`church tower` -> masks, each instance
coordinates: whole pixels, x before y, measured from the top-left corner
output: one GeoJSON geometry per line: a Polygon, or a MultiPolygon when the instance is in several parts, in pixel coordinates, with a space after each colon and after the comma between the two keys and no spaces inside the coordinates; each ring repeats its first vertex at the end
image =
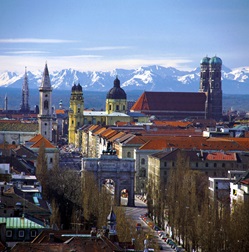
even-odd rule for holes
{"type": "Polygon", "coordinates": [[[40,101],[40,106],[38,118],[39,128],[39,133],[43,136],[50,141],[52,141],[52,90],[47,64],[46,62],[45,67],[43,74],[41,86],[39,87],[40,101]]]}
{"type": "Polygon", "coordinates": [[[110,114],[114,112],[125,113],[127,113],[127,97],[125,92],[120,86],[120,81],[116,75],[116,79],[114,80],[114,84],[113,88],[108,91],[106,98],[106,110],[107,114],[110,114]]]}
{"type": "Polygon", "coordinates": [[[221,119],[222,117],[222,92],[221,75],[222,61],[219,57],[215,56],[216,57],[208,58],[210,57],[205,57],[201,60],[200,65],[200,85],[199,92],[206,92],[205,114],[205,118],[208,119],[214,119],[217,121],[221,119]]]}
{"type": "Polygon", "coordinates": [[[22,88],[22,100],[20,108],[20,112],[27,113],[30,111],[29,100],[29,93],[28,80],[27,73],[27,69],[25,66],[25,71],[24,80],[22,88]]]}
{"type": "Polygon", "coordinates": [[[218,121],[222,118],[222,87],[221,76],[222,60],[218,57],[215,56],[210,59],[209,63],[209,75],[210,95],[209,103],[210,107],[210,117],[215,120],[218,121]]]}
{"type": "Polygon", "coordinates": [[[83,124],[83,117],[84,103],[82,87],[79,83],[78,85],[74,84],[74,85],[72,88],[70,100],[69,120],[68,135],[68,142],[74,144],[75,144],[76,138],[77,129],[81,127],[83,124]]]}
{"type": "Polygon", "coordinates": [[[199,92],[207,92],[209,88],[209,63],[210,59],[209,57],[205,57],[201,60],[200,65],[200,83],[199,92]]]}

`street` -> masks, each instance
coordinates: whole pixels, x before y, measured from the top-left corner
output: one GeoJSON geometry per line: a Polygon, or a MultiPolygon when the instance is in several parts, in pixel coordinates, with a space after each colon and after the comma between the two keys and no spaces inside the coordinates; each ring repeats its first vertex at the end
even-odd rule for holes
{"type": "Polygon", "coordinates": [[[159,237],[157,231],[156,231],[152,229],[141,219],[140,220],[140,216],[146,214],[147,212],[147,205],[141,200],[136,197],[135,198],[135,207],[127,207],[127,198],[121,198],[121,204],[124,205],[125,211],[128,217],[129,216],[133,221],[134,219],[134,228],[136,224],[137,223],[141,223],[142,228],[145,232],[152,233],[153,237],[153,241],[157,243],[159,248],[161,245],[162,247],[163,248],[159,250],[161,251],[166,251],[171,252],[176,250],[173,249],[165,242],[159,237]]]}

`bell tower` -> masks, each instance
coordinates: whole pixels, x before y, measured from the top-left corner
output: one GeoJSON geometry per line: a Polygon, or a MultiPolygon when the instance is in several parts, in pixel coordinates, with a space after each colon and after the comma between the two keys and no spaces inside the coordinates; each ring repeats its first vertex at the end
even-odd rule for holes
{"type": "Polygon", "coordinates": [[[210,108],[210,117],[215,120],[218,121],[222,118],[222,84],[221,77],[222,61],[219,57],[215,56],[210,59],[209,72],[209,76],[210,94],[210,98],[209,102],[210,108]]]}
{"type": "Polygon", "coordinates": [[[77,129],[81,127],[83,124],[83,117],[84,103],[82,87],[79,83],[78,85],[74,84],[74,87],[73,85],[72,90],[70,100],[69,120],[68,135],[68,142],[74,144],[75,144],[76,138],[77,129]]]}
{"type": "Polygon", "coordinates": [[[45,67],[43,74],[41,86],[39,87],[40,101],[40,109],[38,117],[39,129],[39,133],[43,136],[50,141],[52,141],[52,90],[47,64],[46,62],[45,67]]]}

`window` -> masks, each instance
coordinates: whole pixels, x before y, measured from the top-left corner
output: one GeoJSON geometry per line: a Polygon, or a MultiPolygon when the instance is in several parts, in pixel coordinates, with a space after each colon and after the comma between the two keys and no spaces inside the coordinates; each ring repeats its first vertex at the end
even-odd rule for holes
{"type": "Polygon", "coordinates": [[[198,167],[198,162],[196,162],[196,167],[198,167]]]}
{"type": "Polygon", "coordinates": [[[207,163],[205,163],[205,166],[208,167],[210,165],[207,163]]]}
{"type": "Polygon", "coordinates": [[[44,123],[45,126],[47,126],[47,123],[44,123]]]}
{"type": "Polygon", "coordinates": [[[164,167],[167,167],[167,162],[164,162],[164,167]]]}
{"type": "Polygon", "coordinates": [[[130,158],[131,156],[131,152],[127,152],[127,157],[130,158]]]}
{"type": "Polygon", "coordinates": [[[37,230],[30,230],[30,237],[34,238],[35,237],[37,236],[37,230]]]}
{"type": "Polygon", "coordinates": [[[172,163],[172,167],[174,167],[175,163],[173,161],[172,163]]]}
{"type": "Polygon", "coordinates": [[[123,110],[125,110],[125,105],[123,105],[123,110]]]}
{"type": "Polygon", "coordinates": [[[12,237],[12,230],[6,230],[6,237],[12,237]]]}
{"type": "Polygon", "coordinates": [[[146,177],[146,169],[145,168],[141,168],[140,173],[140,177],[146,177]]]}
{"type": "Polygon", "coordinates": [[[217,167],[217,163],[214,163],[214,167],[217,167]]]}
{"type": "Polygon", "coordinates": [[[18,233],[18,237],[22,237],[21,238],[25,236],[25,231],[23,230],[19,230],[18,233]]]}
{"type": "Polygon", "coordinates": [[[217,173],[215,171],[214,174],[215,178],[217,175],[217,173]]]}
{"type": "Polygon", "coordinates": [[[53,158],[50,158],[50,163],[53,163],[53,158]]]}
{"type": "Polygon", "coordinates": [[[47,135],[47,132],[45,130],[44,134],[47,135]]]}
{"type": "Polygon", "coordinates": [[[141,164],[145,164],[145,159],[143,157],[141,160],[141,164]]]}
{"type": "Polygon", "coordinates": [[[119,111],[119,105],[116,105],[116,110],[119,111]]]}
{"type": "Polygon", "coordinates": [[[44,102],[44,109],[48,109],[49,105],[48,107],[48,101],[46,99],[44,102]]]}
{"type": "Polygon", "coordinates": [[[111,105],[109,105],[109,110],[111,110],[111,105]]]}
{"type": "Polygon", "coordinates": [[[225,167],[225,163],[222,163],[222,167],[225,167]]]}
{"type": "Polygon", "coordinates": [[[74,122],[72,119],[72,124],[73,126],[74,122]]]}

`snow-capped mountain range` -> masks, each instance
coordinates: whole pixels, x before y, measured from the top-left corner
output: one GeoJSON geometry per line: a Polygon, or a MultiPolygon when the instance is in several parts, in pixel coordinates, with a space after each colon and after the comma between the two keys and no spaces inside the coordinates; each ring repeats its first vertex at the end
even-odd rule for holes
{"type": "MultiPolygon", "coordinates": [[[[64,90],[70,90],[74,83],[82,85],[83,90],[96,91],[106,91],[113,87],[113,82],[117,75],[120,80],[121,86],[124,90],[164,91],[185,92],[197,92],[199,88],[200,72],[200,68],[197,68],[191,71],[181,71],[175,68],[152,65],[147,67],[142,67],[132,70],[118,69],[108,72],[97,71],[89,72],[91,71],[83,72],[71,69],[66,69],[59,71],[49,72],[53,89],[64,90]]],[[[222,88],[224,94],[249,94],[249,67],[237,68],[233,70],[223,66],[222,73],[222,88]]],[[[14,72],[4,72],[0,74],[0,87],[6,87],[21,88],[24,80],[24,74],[18,74],[14,72]]],[[[30,89],[37,89],[40,85],[43,71],[32,72],[28,71],[28,80],[30,89]]]]}

